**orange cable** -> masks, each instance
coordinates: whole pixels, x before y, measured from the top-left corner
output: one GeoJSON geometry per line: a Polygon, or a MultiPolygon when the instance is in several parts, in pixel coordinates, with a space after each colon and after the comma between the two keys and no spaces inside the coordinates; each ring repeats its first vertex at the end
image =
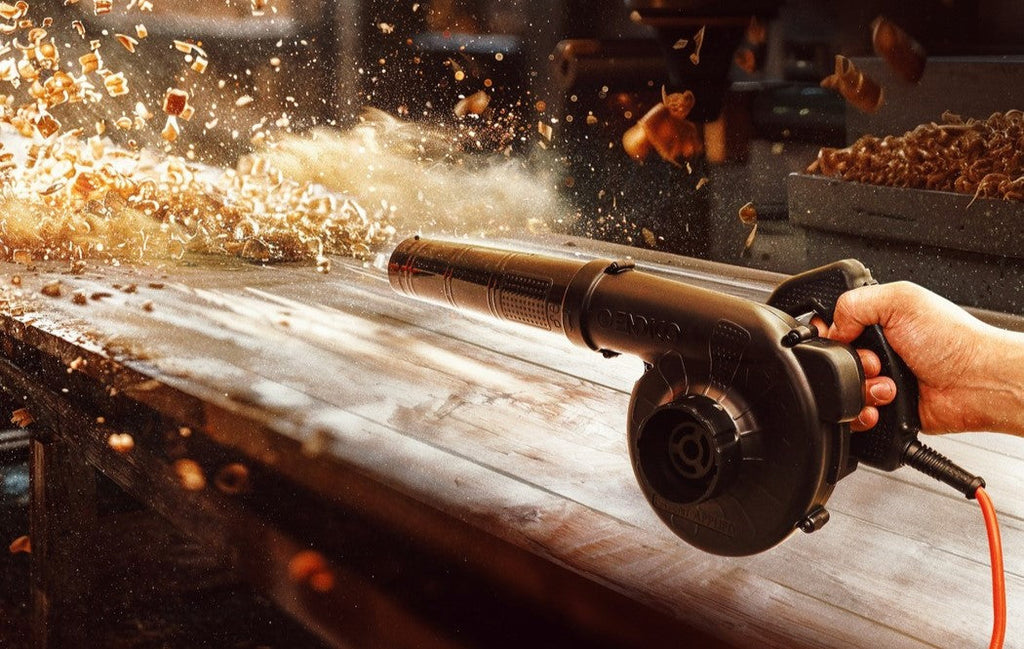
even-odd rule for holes
{"type": "Polygon", "coordinates": [[[1006,626],[1006,609],[1005,582],[1001,540],[994,506],[990,498],[983,488],[979,487],[976,491],[975,496],[982,510],[986,526],[990,550],[993,588],[993,630],[989,649],[1002,649],[1004,641],[1006,626]]]}

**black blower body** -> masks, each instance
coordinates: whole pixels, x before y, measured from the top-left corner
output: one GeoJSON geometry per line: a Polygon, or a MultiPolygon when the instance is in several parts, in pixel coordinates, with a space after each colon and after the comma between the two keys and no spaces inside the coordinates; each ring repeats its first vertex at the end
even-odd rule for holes
{"type": "Polygon", "coordinates": [[[388,272],[391,285],[399,292],[427,301],[564,334],[574,343],[608,355],[629,354],[641,357],[647,369],[635,384],[628,414],[629,453],[638,482],[657,515],[680,537],[700,549],[722,555],[747,555],[767,550],[798,529],[813,532],[829,519],[824,506],[837,482],[855,468],[858,460],[892,471],[917,450],[916,382],[876,331],[877,340],[865,341],[881,354],[884,369],[895,378],[902,401],[885,411],[877,431],[854,435],[863,452],[852,449],[849,423],[863,407],[863,371],[852,347],[817,337],[815,330],[795,318],[814,311],[830,322],[835,301],[844,290],[873,281],[864,267],[851,259],[799,276],[781,285],[770,299],[784,308],[757,303],[637,271],[629,261],[567,259],[415,238],[402,242],[391,256],[388,272]]]}

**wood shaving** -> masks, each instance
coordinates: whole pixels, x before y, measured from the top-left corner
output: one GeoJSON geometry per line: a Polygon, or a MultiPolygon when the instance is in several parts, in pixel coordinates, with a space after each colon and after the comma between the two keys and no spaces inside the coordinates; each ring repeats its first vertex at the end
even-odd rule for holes
{"type": "Polygon", "coordinates": [[[103,80],[104,86],[111,97],[116,97],[127,94],[129,91],[127,80],[123,73],[113,73],[105,76],[103,80]]]}
{"type": "Polygon", "coordinates": [[[172,469],[182,487],[189,491],[200,491],[206,487],[206,477],[200,465],[192,459],[179,459],[173,463],[172,469]]]}
{"type": "Polygon", "coordinates": [[[102,63],[97,52],[91,52],[84,55],[80,56],[78,60],[80,65],[82,74],[85,75],[95,72],[100,68],[102,63]]]}
{"type": "Polygon", "coordinates": [[[334,588],[335,579],[327,561],[323,555],[314,550],[303,550],[296,553],[288,562],[288,576],[291,581],[298,584],[303,584],[318,592],[328,592],[334,588]]]}
{"type": "Polygon", "coordinates": [[[752,202],[749,202],[739,208],[738,215],[741,222],[746,225],[752,225],[756,223],[757,219],[757,212],[752,202]]]}
{"type": "Polygon", "coordinates": [[[229,495],[238,495],[248,492],[250,488],[250,476],[248,468],[240,463],[229,463],[219,469],[216,474],[214,479],[214,483],[218,490],[229,495]]]}
{"type": "Polygon", "coordinates": [[[21,408],[12,412],[11,419],[11,423],[21,428],[25,428],[34,422],[34,418],[26,408],[21,408]]]}
{"type": "Polygon", "coordinates": [[[656,235],[650,229],[646,228],[642,228],[641,233],[645,243],[648,247],[652,248],[656,247],[657,243],[656,235]]]}
{"type": "Polygon", "coordinates": [[[160,136],[169,142],[172,142],[178,138],[178,134],[182,132],[178,125],[178,120],[172,115],[167,115],[167,121],[164,125],[164,130],[160,131],[160,136]]]}
{"type": "Polygon", "coordinates": [[[134,110],[135,116],[140,118],[146,120],[152,119],[153,115],[142,101],[136,103],[134,110]]]}
{"type": "Polygon", "coordinates": [[[463,118],[470,114],[478,116],[483,114],[488,108],[490,101],[490,95],[486,92],[482,90],[461,99],[456,104],[453,110],[456,117],[463,118]]]}
{"type": "Polygon", "coordinates": [[[59,297],[62,293],[62,284],[58,279],[41,286],[40,292],[47,297],[59,297]]]}
{"type": "Polygon", "coordinates": [[[691,91],[667,94],[663,86],[662,91],[662,101],[654,106],[623,134],[622,145],[627,154],[640,163],[654,150],[664,160],[682,168],[679,159],[691,158],[703,152],[703,141],[695,123],[685,119],[695,104],[695,97],[691,91]]]}
{"type": "Polygon", "coordinates": [[[747,27],[745,33],[745,37],[750,44],[757,46],[765,44],[767,41],[768,32],[767,27],[762,21],[758,20],[756,16],[752,16],[750,22],[747,27]]]}
{"type": "Polygon", "coordinates": [[[662,102],[672,116],[678,119],[685,119],[691,111],[696,102],[694,94],[690,91],[668,93],[663,85],[662,88],[662,102]]]}
{"type": "Polygon", "coordinates": [[[108,447],[118,453],[124,454],[129,452],[134,449],[134,438],[129,433],[114,433],[109,436],[107,441],[108,447]]]}
{"type": "Polygon", "coordinates": [[[179,89],[169,89],[165,96],[163,104],[163,111],[169,115],[174,116],[180,115],[183,111],[188,103],[189,96],[187,92],[179,89]]]}
{"type": "Polygon", "coordinates": [[[884,102],[884,92],[880,85],[855,67],[852,61],[841,55],[836,55],[834,73],[820,82],[821,87],[838,91],[848,103],[858,110],[867,113],[875,113],[884,102]]]}
{"type": "Polygon", "coordinates": [[[31,541],[29,535],[24,535],[18,537],[11,542],[9,546],[9,552],[12,554],[27,553],[31,554],[31,541]]]}
{"type": "Polygon", "coordinates": [[[28,9],[27,3],[23,2],[19,2],[14,5],[4,2],[0,2],[0,18],[12,22],[18,21],[20,19],[24,16],[28,9]]]}
{"type": "Polygon", "coordinates": [[[757,61],[755,53],[751,49],[743,48],[737,51],[734,57],[734,64],[741,70],[748,74],[754,74],[757,70],[757,61]]]}
{"type": "Polygon", "coordinates": [[[909,83],[917,83],[923,75],[927,56],[923,46],[897,25],[883,16],[879,16],[871,24],[873,48],[903,80],[909,83]]]}
{"type": "Polygon", "coordinates": [[[705,26],[702,26],[695,34],[693,38],[694,46],[694,51],[689,57],[692,64],[696,66],[700,64],[700,52],[702,48],[705,32],[705,26]]]}
{"type": "Polygon", "coordinates": [[[759,225],[755,222],[752,227],[745,240],[743,249],[741,252],[741,256],[748,255],[755,241],[757,232],[757,226],[759,225]]]}
{"type": "Polygon", "coordinates": [[[115,34],[115,37],[124,48],[133,54],[135,51],[135,47],[138,43],[138,40],[130,36],[123,34],[115,34]]]}

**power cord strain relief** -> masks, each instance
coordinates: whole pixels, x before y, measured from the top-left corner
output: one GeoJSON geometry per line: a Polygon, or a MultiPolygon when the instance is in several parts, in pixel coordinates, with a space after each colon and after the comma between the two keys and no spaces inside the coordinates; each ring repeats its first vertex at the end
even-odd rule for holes
{"type": "Polygon", "coordinates": [[[916,440],[908,445],[904,455],[904,464],[924,473],[964,494],[969,499],[974,499],[978,488],[986,486],[983,478],[973,475],[960,467],[941,454],[916,440]]]}

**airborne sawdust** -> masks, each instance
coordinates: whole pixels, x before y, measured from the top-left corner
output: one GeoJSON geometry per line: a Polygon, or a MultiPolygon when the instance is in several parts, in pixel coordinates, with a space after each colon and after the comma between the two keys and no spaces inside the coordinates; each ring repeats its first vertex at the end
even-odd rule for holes
{"type": "Polygon", "coordinates": [[[270,164],[290,178],[304,182],[314,182],[350,196],[363,205],[388,210],[390,222],[401,231],[425,230],[435,233],[483,235],[526,229],[533,231],[546,230],[552,224],[570,219],[569,211],[549,182],[524,167],[522,161],[497,154],[485,155],[464,153],[457,132],[446,128],[402,121],[376,110],[366,110],[359,124],[345,131],[320,129],[306,136],[286,137],[264,152],[270,164]]]}
{"type": "MultiPolygon", "coordinates": [[[[317,131],[308,136],[290,136],[257,154],[243,158],[235,169],[214,169],[168,154],[195,106],[167,101],[188,96],[170,87],[166,97],[134,97],[132,75],[106,68],[102,43],[143,55],[146,47],[162,47],[140,22],[135,35],[86,33],[81,21],[74,21],[77,44],[58,47],[53,19],[31,17],[28,3],[0,3],[7,58],[0,58],[0,92],[0,124],[0,257],[7,260],[82,259],[113,261],[156,261],[194,253],[228,254],[258,261],[316,259],[321,266],[327,254],[365,257],[394,237],[395,223],[406,230],[432,229],[455,233],[499,232],[553,221],[564,211],[545,184],[523,170],[518,162],[502,157],[468,159],[453,153],[449,133],[377,115],[347,131],[317,131]],[[117,119],[96,122],[95,134],[61,124],[73,109],[90,112],[99,102],[136,106],[117,119]],[[166,151],[140,150],[134,140],[145,131],[162,134],[166,151]],[[164,115],[156,121],[144,104],[164,106],[164,115]]],[[[196,43],[175,40],[172,44],[193,62],[190,74],[206,73],[206,53],[196,43]]],[[[153,5],[133,2],[105,8],[137,12],[153,5]]]]}
{"type": "MultiPolygon", "coordinates": [[[[4,83],[0,117],[0,256],[8,260],[65,259],[146,260],[180,256],[187,252],[228,254],[261,261],[321,258],[326,254],[368,255],[370,248],[387,240],[393,232],[382,214],[370,215],[357,204],[312,185],[288,180],[257,158],[244,158],[235,170],[215,170],[188,163],[184,158],[137,151],[132,138],[120,147],[112,142],[106,120],[96,122],[96,134],[88,138],[83,127],[65,128],[60,121],[98,113],[96,105],[125,100],[135,103],[134,115],[112,120],[117,130],[134,133],[152,129],[144,102],[132,96],[132,80],[122,72],[109,69],[102,54],[105,41],[132,52],[153,40],[143,24],[136,25],[137,39],[120,34],[91,34],[79,19],[71,23],[81,42],[65,44],[67,64],[62,66],[62,49],[55,35],[61,31],[52,18],[31,16],[29,3],[0,3],[0,33],[10,40],[1,43],[0,80],[4,83]]],[[[161,134],[167,143],[176,140],[180,131],[177,118],[188,119],[194,111],[184,91],[171,89],[162,103],[167,115],[161,134]]],[[[196,75],[205,72],[205,52],[197,44],[175,40],[172,45],[191,59],[196,75]]],[[[152,10],[152,3],[132,1],[118,8],[126,13],[152,10]]],[[[95,16],[109,14],[114,3],[96,3],[95,16]]],[[[140,98],[154,104],[151,96],[140,98]]]]}
{"type": "Polygon", "coordinates": [[[175,157],[158,158],[116,150],[94,155],[96,148],[69,134],[49,142],[31,164],[16,164],[0,178],[3,190],[0,196],[0,251],[5,259],[82,259],[152,260],[179,257],[187,252],[226,254],[259,261],[307,260],[329,254],[367,256],[371,248],[387,241],[394,231],[379,214],[368,214],[357,202],[330,194],[320,186],[288,180],[259,158],[244,158],[236,170],[206,170],[175,157]]]}

